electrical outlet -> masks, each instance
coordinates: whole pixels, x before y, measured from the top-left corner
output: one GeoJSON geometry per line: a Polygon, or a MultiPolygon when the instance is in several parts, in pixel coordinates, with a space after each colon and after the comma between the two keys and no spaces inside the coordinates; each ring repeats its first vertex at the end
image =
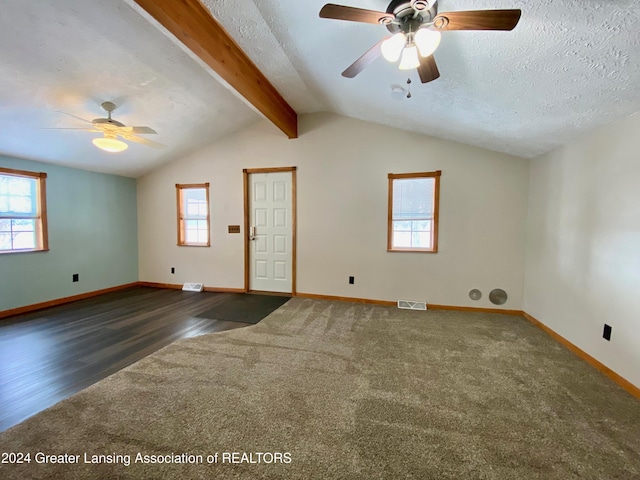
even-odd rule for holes
{"type": "Polygon", "coordinates": [[[175,274],[175,267],[171,267],[171,274],[175,274]]]}
{"type": "Polygon", "coordinates": [[[612,327],[606,324],[604,324],[603,338],[607,340],[608,342],[611,339],[612,327]]]}
{"type": "Polygon", "coordinates": [[[79,280],[79,274],[73,274],[72,279],[73,282],[78,282],[79,280]]]}
{"type": "Polygon", "coordinates": [[[355,282],[355,277],[353,276],[349,276],[349,284],[352,284],[352,286],[355,282]]]}

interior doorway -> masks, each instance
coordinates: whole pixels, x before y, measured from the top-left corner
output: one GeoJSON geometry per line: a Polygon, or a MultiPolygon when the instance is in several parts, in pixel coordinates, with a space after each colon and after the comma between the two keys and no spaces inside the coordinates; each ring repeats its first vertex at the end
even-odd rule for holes
{"type": "Polygon", "coordinates": [[[245,225],[244,233],[245,243],[245,291],[251,291],[295,294],[296,282],[296,167],[282,167],[278,168],[244,169],[245,225]]]}

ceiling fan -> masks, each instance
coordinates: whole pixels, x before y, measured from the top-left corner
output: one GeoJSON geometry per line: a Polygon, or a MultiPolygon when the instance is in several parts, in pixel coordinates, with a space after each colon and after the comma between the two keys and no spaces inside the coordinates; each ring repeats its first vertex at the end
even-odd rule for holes
{"type": "Polygon", "coordinates": [[[320,10],[320,17],[325,18],[384,25],[392,35],[382,39],[360,57],[341,74],[345,77],[353,78],[380,56],[391,62],[400,61],[399,69],[404,70],[416,69],[423,84],[437,79],[440,75],[433,54],[440,42],[441,31],[464,30],[496,30],[509,31],[514,29],[521,17],[521,10],[485,10],[438,13],[437,0],[391,0],[385,12],[376,11],[334,4],[327,4],[320,10]]]}
{"type": "Polygon", "coordinates": [[[127,126],[122,123],[112,119],[111,115],[116,106],[113,102],[102,102],[101,107],[108,113],[107,118],[98,118],[91,121],[82,118],[65,112],[61,112],[90,124],[92,125],[84,128],[51,128],[57,130],[80,130],[98,133],[102,133],[103,137],[94,138],[92,142],[95,146],[108,152],[115,153],[127,150],[128,144],[120,140],[116,137],[160,149],[166,146],[138,135],[141,134],[157,134],[157,132],[151,128],[146,126],[127,126]]]}

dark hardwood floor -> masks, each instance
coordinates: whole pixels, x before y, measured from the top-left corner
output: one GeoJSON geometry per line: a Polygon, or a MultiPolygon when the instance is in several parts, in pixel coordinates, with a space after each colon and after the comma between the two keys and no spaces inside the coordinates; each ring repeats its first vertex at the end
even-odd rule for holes
{"type": "Polygon", "coordinates": [[[70,396],[178,339],[247,326],[243,323],[197,318],[198,314],[214,307],[232,294],[204,292],[196,293],[140,287],[136,287],[64,305],[0,320],[0,432],[70,396]]]}

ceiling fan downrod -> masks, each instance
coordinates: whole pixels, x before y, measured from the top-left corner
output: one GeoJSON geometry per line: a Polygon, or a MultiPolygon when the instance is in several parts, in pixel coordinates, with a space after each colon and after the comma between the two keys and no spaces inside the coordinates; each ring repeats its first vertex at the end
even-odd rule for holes
{"type": "Polygon", "coordinates": [[[110,123],[112,122],[111,115],[113,110],[115,110],[116,106],[113,102],[106,101],[101,104],[101,107],[107,112],[108,116],[108,122],[110,123]]]}

